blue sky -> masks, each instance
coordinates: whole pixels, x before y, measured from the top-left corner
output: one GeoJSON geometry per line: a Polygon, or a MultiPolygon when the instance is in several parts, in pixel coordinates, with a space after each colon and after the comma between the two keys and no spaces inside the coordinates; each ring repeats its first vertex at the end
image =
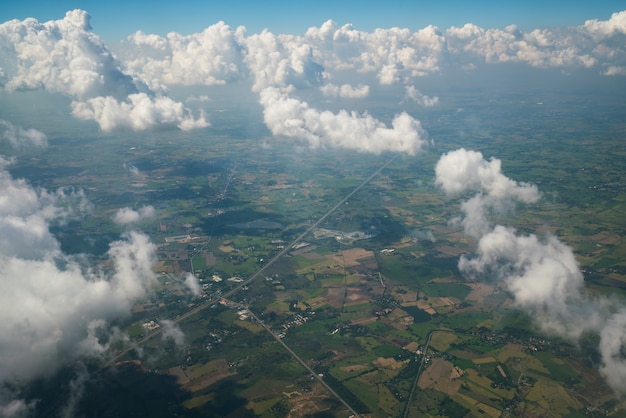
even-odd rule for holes
{"type": "Polygon", "coordinates": [[[382,1],[355,1],[319,0],[314,2],[260,1],[239,0],[233,1],[207,1],[193,0],[171,1],[151,1],[37,0],[23,1],[9,0],[0,7],[0,21],[30,17],[43,21],[62,18],[67,10],[78,8],[85,10],[91,15],[93,31],[109,42],[121,39],[137,30],[162,35],[171,31],[186,34],[199,31],[220,20],[233,27],[245,25],[249,33],[255,33],[267,28],[275,33],[303,33],[309,26],[318,26],[328,19],[333,19],[339,24],[351,23],[358,29],[368,31],[378,27],[388,28],[394,26],[405,27],[416,30],[432,24],[444,29],[470,22],[485,28],[500,27],[515,24],[524,29],[583,24],[586,19],[608,19],[612,13],[626,8],[624,1],[608,0],[582,1],[540,1],[504,2],[500,0],[479,0],[471,1],[457,0],[435,1],[408,0],[382,1]]]}

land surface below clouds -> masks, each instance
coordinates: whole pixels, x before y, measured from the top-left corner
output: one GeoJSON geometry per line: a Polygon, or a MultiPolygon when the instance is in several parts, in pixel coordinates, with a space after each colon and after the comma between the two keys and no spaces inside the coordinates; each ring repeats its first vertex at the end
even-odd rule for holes
{"type": "MultiPolygon", "coordinates": [[[[96,410],[118,416],[346,416],[351,414],[338,397],[363,416],[520,416],[625,415],[624,405],[598,374],[597,342],[592,334],[578,345],[538,332],[531,318],[516,308],[507,289],[494,280],[474,281],[458,273],[459,256],[473,252],[475,243],[449,221],[459,215],[459,200],[445,196],[434,184],[434,166],[441,153],[464,146],[501,159],[503,172],[509,177],[538,185],[544,197],[538,204],[517,207],[505,221],[525,233],[552,232],[574,249],[590,293],[626,297],[625,193],[624,116],[619,97],[600,98],[582,110],[569,96],[551,93],[538,97],[473,93],[451,97],[440,94],[441,105],[420,118],[436,144],[419,158],[397,157],[307,235],[298,237],[394,157],[341,151],[329,153],[268,138],[262,124],[228,109],[206,131],[189,133],[171,131],[54,139],[45,151],[25,151],[10,169],[12,175],[49,189],[70,186],[82,188],[96,207],[93,214],[53,230],[65,252],[101,256],[125,228],[111,221],[118,207],[154,207],[156,215],[137,224],[157,245],[159,285],[153,295],[135,305],[132,316],[118,324],[131,338],[117,343],[120,353],[135,341],[143,341],[101,372],[98,362],[86,366],[101,377],[90,382],[76,408],[88,415],[96,410]],[[199,297],[192,294],[184,279],[191,272],[203,288],[199,297]],[[182,343],[164,330],[170,320],[185,334],[182,343]],[[335,391],[335,396],[320,384],[320,378],[335,391]],[[277,342],[278,337],[293,353],[277,342]]],[[[53,379],[35,383],[30,390],[42,415],[66,405],[74,372],[65,369],[53,379]]],[[[384,117],[385,107],[373,111],[384,117]]]]}

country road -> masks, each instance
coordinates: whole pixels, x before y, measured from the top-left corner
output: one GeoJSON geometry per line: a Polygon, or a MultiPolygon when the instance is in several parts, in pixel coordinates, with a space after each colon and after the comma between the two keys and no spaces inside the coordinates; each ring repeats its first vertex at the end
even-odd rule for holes
{"type": "MultiPolygon", "coordinates": [[[[263,272],[288,252],[306,236],[319,226],[326,219],[347,201],[379,174],[400,155],[396,155],[385,163],[361,183],[298,236],[270,259],[247,279],[240,283],[232,289],[216,298],[208,300],[184,313],[173,320],[174,323],[178,323],[190,317],[212,305],[221,299],[226,299],[233,295],[262,275],[263,272]]],[[[347,407],[355,417],[361,416],[343,399],[294,352],[288,346],[251,312],[254,317],[289,353],[289,354],[301,364],[321,382],[327,390],[347,407]]],[[[161,333],[163,329],[159,328],[132,343],[123,350],[118,352],[104,363],[104,368],[113,364],[125,355],[161,333]]]]}

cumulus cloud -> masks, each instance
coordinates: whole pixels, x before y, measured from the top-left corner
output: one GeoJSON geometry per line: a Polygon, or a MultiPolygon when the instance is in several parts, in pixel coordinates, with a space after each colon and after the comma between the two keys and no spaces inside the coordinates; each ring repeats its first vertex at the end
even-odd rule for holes
{"type": "Polygon", "coordinates": [[[587,20],[583,26],[585,30],[594,35],[605,38],[621,34],[626,34],[626,11],[614,12],[608,21],[602,21],[597,19],[587,20]]]}
{"type": "Polygon", "coordinates": [[[83,10],[72,10],[62,19],[41,23],[32,18],[8,21],[0,25],[0,46],[2,62],[7,63],[3,68],[6,89],[10,91],[29,89],[41,89],[66,95],[74,99],[72,106],[72,114],[81,119],[96,121],[104,131],[120,127],[135,130],[152,128],[161,124],[176,126],[182,129],[190,129],[207,126],[203,116],[196,120],[182,104],[166,97],[156,96],[139,78],[131,76],[120,69],[121,65],[98,36],[91,32],[89,15],[83,10]]]}
{"type": "Polygon", "coordinates": [[[244,27],[234,30],[221,21],[198,33],[183,35],[171,31],[166,37],[145,34],[139,31],[129,36],[127,41],[131,44],[123,64],[128,72],[134,74],[143,80],[153,89],[162,89],[164,85],[218,85],[238,80],[245,76],[245,68],[243,64],[243,55],[240,40],[244,35],[244,27]]]}
{"type": "MultiPolygon", "coordinates": [[[[151,267],[155,261],[155,247],[146,235],[133,231],[125,233],[119,240],[111,243],[107,256],[106,268],[92,265],[86,255],[69,256],[63,253],[56,238],[50,231],[50,227],[89,210],[90,206],[82,192],[61,189],[54,192],[30,186],[25,180],[15,179],[3,168],[0,172],[0,280],[3,289],[0,293],[0,333],[2,340],[0,354],[0,389],[8,385],[17,389],[23,384],[53,372],[59,367],[84,356],[100,356],[107,352],[112,342],[124,337],[110,325],[110,321],[130,314],[130,309],[135,300],[144,296],[156,280],[151,267]]],[[[18,396],[2,392],[0,396],[0,410],[4,416],[23,416],[31,410],[32,404],[21,401],[18,396]]]]}
{"type": "Polygon", "coordinates": [[[457,194],[468,191],[478,192],[477,194],[462,203],[461,208],[465,215],[461,222],[464,228],[465,233],[477,239],[489,231],[491,227],[490,214],[505,214],[514,207],[515,202],[520,202],[528,204],[538,201],[540,194],[536,186],[525,183],[519,183],[505,176],[501,171],[501,161],[497,159],[485,160],[480,152],[468,150],[462,148],[445,154],[440,158],[435,168],[436,178],[435,182],[448,194],[457,194]]]}
{"type": "Polygon", "coordinates": [[[360,84],[356,88],[348,84],[344,84],[340,86],[330,83],[329,83],[319,88],[324,96],[328,97],[355,98],[365,98],[369,96],[369,86],[360,84]]]}
{"type": "Polygon", "coordinates": [[[98,354],[85,349],[94,345],[87,342],[94,337],[94,327],[102,325],[99,321],[108,320],[128,314],[133,301],[146,293],[154,278],[151,268],[154,261],[154,247],[145,235],[131,231],[122,240],[112,243],[108,255],[113,267],[111,272],[89,269],[85,270],[78,261],[64,256],[58,252],[48,254],[35,260],[5,255],[0,256],[0,273],[4,291],[0,297],[2,308],[2,323],[0,327],[3,337],[3,349],[0,355],[0,382],[12,381],[23,382],[52,371],[58,366],[77,356],[85,354],[98,354]]]}
{"type": "Polygon", "coordinates": [[[503,175],[501,171],[501,160],[493,158],[488,161],[484,159],[482,153],[462,148],[444,154],[438,162],[435,169],[436,177],[436,183],[441,186],[446,193],[453,194],[469,191],[483,192],[498,199],[515,198],[525,203],[531,203],[537,201],[540,196],[536,186],[526,183],[519,183],[503,175]]]}
{"type": "Polygon", "coordinates": [[[120,101],[111,96],[90,98],[83,102],[76,101],[72,102],[72,114],[79,119],[96,121],[104,132],[120,128],[129,129],[136,131],[149,129],[163,125],[175,126],[183,130],[188,130],[210,126],[202,114],[198,119],[194,119],[189,110],[184,108],[183,104],[164,96],[153,97],[143,93],[129,94],[126,100],[120,101]]]}
{"type": "Polygon", "coordinates": [[[253,91],[259,92],[268,87],[284,87],[289,89],[298,88],[315,87],[321,85],[324,78],[324,66],[315,60],[313,47],[301,38],[289,35],[277,35],[265,30],[259,34],[255,34],[242,40],[246,48],[244,60],[254,80],[253,91]]]}
{"type": "Polygon", "coordinates": [[[61,223],[73,214],[87,213],[91,206],[81,191],[76,191],[61,189],[55,192],[50,192],[44,189],[36,189],[32,187],[23,179],[13,179],[8,172],[0,170],[0,232],[0,253],[6,255],[27,258],[38,258],[49,252],[58,250],[59,246],[57,241],[49,231],[49,224],[54,223],[61,223]]]}
{"type": "MultiPolygon", "coordinates": [[[[320,85],[324,77],[324,67],[317,62],[314,48],[302,39],[292,36],[277,36],[267,31],[246,38],[247,53],[245,61],[255,81],[253,90],[259,92],[260,102],[264,109],[264,121],[273,134],[305,140],[313,147],[332,148],[337,147],[375,153],[387,151],[404,152],[413,155],[420,151],[427,143],[425,132],[419,122],[403,112],[395,117],[390,128],[370,115],[342,110],[336,113],[317,109],[307,103],[291,95],[296,89],[320,85]]],[[[368,86],[353,87],[348,85],[338,86],[328,84],[320,89],[326,95],[356,98],[368,94],[369,90],[368,86]]]]}
{"type": "Polygon", "coordinates": [[[15,125],[5,120],[0,120],[0,138],[7,142],[16,148],[33,145],[39,147],[45,147],[47,144],[47,137],[44,133],[32,128],[26,129],[15,125]]]}
{"type": "Polygon", "coordinates": [[[555,332],[573,338],[578,338],[585,329],[573,313],[573,306],[583,306],[583,295],[584,279],[571,248],[549,234],[542,240],[535,235],[521,236],[514,229],[496,225],[492,230],[480,238],[475,254],[470,257],[462,256],[459,262],[459,270],[474,277],[496,276],[503,281],[507,288],[514,296],[516,304],[530,313],[546,332],[555,332]]]}
{"type": "Polygon", "coordinates": [[[320,111],[309,106],[306,102],[290,97],[276,88],[266,88],[260,94],[260,101],[264,108],[264,119],[266,124],[275,135],[280,135],[307,140],[312,147],[332,148],[337,147],[375,153],[377,154],[386,151],[405,152],[411,155],[418,153],[427,145],[426,134],[419,122],[404,112],[395,117],[390,128],[368,114],[360,115],[354,112],[341,111],[337,113],[326,111],[320,111]]]}
{"type": "Polygon", "coordinates": [[[142,221],[146,219],[151,219],[155,217],[156,213],[154,207],[150,205],[141,207],[141,208],[136,211],[128,207],[122,208],[117,211],[113,217],[113,221],[117,224],[122,225],[126,225],[136,223],[142,221]]]}
{"type": "Polygon", "coordinates": [[[410,78],[422,76],[439,71],[439,65],[445,54],[445,38],[435,26],[429,26],[414,32],[400,28],[377,29],[370,33],[357,30],[351,25],[338,26],[334,21],[330,20],[319,27],[308,28],[303,40],[315,48],[314,56],[325,68],[339,71],[348,70],[354,70],[361,73],[375,73],[380,83],[384,85],[392,84],[410,78]]]}
{"type": "MultiPolygon", "coordinates": [[[[615,68],[623,66],[626,59],[626,51],[624,47],[623,38],[626,33],[626,12],[613,13],[609,21],[591,20],[580,26],[546,29],[534,29],[528,32],[524,32],[514,25],[501,29],[484,29],[469,23],[460,28],[452,27],[444,31],[451,60],[465,66],[472,61],[472,57],[479,57],[488,63],[500,63],[511,62],[522,63],[541,68],[591,68],[597,66],[615,68]]],[[[606,71],[608,75],[617,74],[606,71]]]]}
{"type": "Polygon", "coordinates": [[[521,235],[515,229],[493,224],[489,221],[491,210],[505,207],[514,199],[528,204],[537,201],[539,194],[535,186],[524,183],[518,183],[504,176],[500,170],[501,161],[494,159],[486,162],[478,152],[461,149],[442,155],[436,167],[436,183],[449,194],[457,194],[470,191],[477,193],[462,203],[461,207],[465,215],[462,221],[466,233],[478,240],[475,254],[460,257],[459,270],[468,276],[477,279],[496,279],[513,295],[516,306],[528,313],[543,332],[555,334],[575,341],[588,332],[599,334],[601,359],[600,372],[615,391],[624,394],[626,386],[626,359],[623,355],[626,344],[626,311],[615,301],[590,295],[584,289],[584,278],[572,249],[548,232],[542,239],[535,234],[521,235]]]}

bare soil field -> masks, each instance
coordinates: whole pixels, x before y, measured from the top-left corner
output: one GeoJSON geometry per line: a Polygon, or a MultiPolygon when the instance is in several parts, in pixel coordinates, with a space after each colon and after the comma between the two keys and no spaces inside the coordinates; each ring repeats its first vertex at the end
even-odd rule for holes
{"type": "Polygon", "coordinates": [[[418,382],[418,386],[423,390],[427,388],[431,388],[442,392],[449,396],[453,395],[458,391],[462,384],[461,380],[455,379],[459,374],[455,366],[451,363],[445,360],[438,358],[434,358],[429,366],[424,371],[421,375],[418,382]]]}

